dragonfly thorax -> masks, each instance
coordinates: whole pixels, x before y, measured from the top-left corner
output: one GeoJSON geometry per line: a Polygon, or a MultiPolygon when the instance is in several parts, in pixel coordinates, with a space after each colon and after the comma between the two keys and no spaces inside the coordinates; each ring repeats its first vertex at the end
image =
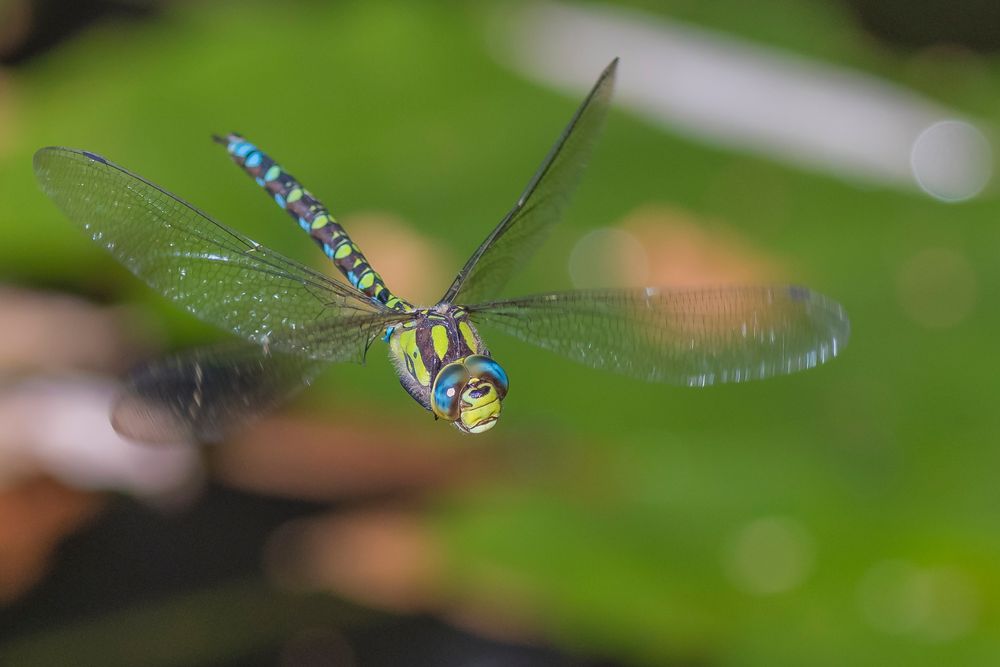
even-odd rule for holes
{"type": "Polygon", "coordinates": [[[402,385],[415,400],[437,417],[452,422],[463,432],[478,433],[492,428],[499,416],[501,403],[507,392],[507,377],[502,368],[489,355],[489,351],[463,308],[447,304],[439,304],[433,307],[414,311],[416,317],[391,329],[388,334],[390,354],[402,385]]]}

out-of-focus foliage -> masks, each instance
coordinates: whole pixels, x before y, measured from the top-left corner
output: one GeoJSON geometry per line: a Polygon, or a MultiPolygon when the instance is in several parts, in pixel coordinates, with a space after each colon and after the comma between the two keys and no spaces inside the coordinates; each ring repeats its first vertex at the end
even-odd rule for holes
{"type": "MultiPolygon", "coordinates": [[[[617,222],[643,205],[666,204],[736,235],[782,269],[779,278],[806,284],[843,302],[853,321],[852,343],[840,359],[816,371],[754,385],[687,390],[649,385],[585,369],[495,334],[488,341],[513,380],[498,437],[515,442],[510,469],[485,484],[451,490],[430,515],[447,562],[440,585],[451,594],[489,599],[563,646],[648,664],[685,663],[749,665],[988,664],[1000,654],[1000,534],[997,530],[1000,412],[995,407],[1000,360],[993,350],[1000,323],[1000,204],[995,189],[968,204],[948,205],[914,193],[861,188],[752,156],[694,143],[615,110],[567,220],[539,258],[507,291],[512,294],[568,286],[566,260],[573,242],[595,227],[617,222]],[[937,327],[912,314],[917,309],[969,301],[958,320],[937,327]],[[942,248],[960,269],[919,263],[942,248]]],[[[63,220],[34,186],[30,156],[40,145],[61,144],[98,152],[156,182],[265,244],[320,266],[322,257],[210,142],[210,133],[237,130],[274,155],[341,216],[377,209],[406,220],[435,245],[432,298],[514,199],[579,100],[525,82],[495,62],[488,49],[505,47],[488,34],[493,3],[178,3],[151,22],[102,23],[17,69],[0,70],[0,278],[31,285],[57,286],[99,299],[144,303],[179,346],[215,336],[152,295],[63,220]]],[[[1000,121],[1000,64],[995,57],[894,52],[879,46],[829,3],[755,2],[673,2],[678,17],[879,74],[994,124],[1000,121]]],[[[338,415],[388,413],[401,431],[461,447],[480,447],[421,413],[398,387],[380,350],[373,348],[367,367],[342,366],[328,374],[305,402],[338,415]]],[[[365,252],[380,267],[379,246],[365,252]]]]}

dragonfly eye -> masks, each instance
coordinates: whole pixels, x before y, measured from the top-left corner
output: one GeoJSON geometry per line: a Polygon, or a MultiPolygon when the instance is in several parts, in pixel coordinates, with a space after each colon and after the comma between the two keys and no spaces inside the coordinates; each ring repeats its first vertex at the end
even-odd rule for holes
{"type": "Polygon", "coordinates": [[[437,375],[432,386],[431,397],[431,403],[434,414],[444,420],[453,422],[459,419],[461,408],[461,403],[463,391],[470,378],[470,373],[463,363],[456,362],[446,365],[437,375]]]}
{"type": "Polygon", "coordinates": [[[509,384],[508,378],[506,373],[503,369],[496,361],[489,357],[481,355],[473,355],[466,358],[465,365],[468,369],[471,377],[478,379],[482,382],[490,383],[495,387],[498,397],[502,400],[507,395],[509,384]]]}

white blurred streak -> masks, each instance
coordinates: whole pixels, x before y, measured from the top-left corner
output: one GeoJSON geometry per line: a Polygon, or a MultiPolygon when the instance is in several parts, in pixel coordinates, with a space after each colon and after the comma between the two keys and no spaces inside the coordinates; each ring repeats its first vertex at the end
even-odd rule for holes
{"type": "Polygon", "coordinates": [[[17,372],[58,371],[68,368],[115,369],[127,364],[135,345],[124,333],[127,324],[132,324],[125,311],[96,306],[81,299],[58,293],[24,289],[0,284],[0,308],[3,314],[0,330],[0,370],[17,372]]]}
{"type": "Polygon", "coordinates": [[[152,447],[126,441],[112,429],[108,417],[111,403],[118,389],[114,382],[93,378],[73,377],[31,379],[0,388],[0,484],[32,471],[43,471],[76,488],[121,490],[149,498],[164,499],[179,492],[186,492],[200,476],[200,464],[195,447],[181,443],[152,447]]]}
{"type": "MultiPolygon", "coordinates": [[[[592,85],[594,77],[616,55],[622,59],[616,96],[621,106],[629,108],[659,124],[728,148],[748,149],[804,167],[830,172],[852,181],[911,188],[916,185],[910,157],[915,144],[926,129],[957,114],[904,87],[861,72],[822,63],[729,36],[642,13],[609,7],[544,3],[527,5],[513,16],[499,55],[531,78],[582,93],[592,85]]],[[[953,157],[949,169],[965,175],[962,182],[987,182],[991,169],[989,163],[983,166],[980,153],[949,145],[943,149],[953,157]]]]}

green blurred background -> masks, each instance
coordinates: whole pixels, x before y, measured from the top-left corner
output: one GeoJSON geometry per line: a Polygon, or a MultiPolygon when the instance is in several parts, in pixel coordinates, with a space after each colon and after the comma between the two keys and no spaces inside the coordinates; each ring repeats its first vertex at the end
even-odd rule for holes
{"type": "MultiPolygon", "coordinates": [[[[571,287],[567,261],[580,238],[648,206],[665,206],[700,224],[706,245],[739,237],[747,254],[780,267],[777,278],[807,285],[842,302],[852,319],[852,340],[842,356],[821,369],[761,383],[696,390],[649,385],[591,370],[485,331],[513,380],[503,420],[483,444],[432,422],[398,387],[387,358],[375,349],[366,366],[337,366],[300,400],[296,410],[320,421],[378,424],[404,445],[432,455],[485,447],[497,468],[472,484],[442,484],[407,505],[441,557],[434,585],[418,611],[450,627],[456,600],[474,599],[481,618],[508,618],[512,644],[543,647],[546,653],[489,664],[916,665],[994,664],[1000,656],[1000,484],[996,286],[1000,284],[1000,206],[994,186],[963,203],[941,202],[919,190],[811,169],[654,123],[616,106],[568,217],[508,294],[571,287]]],[[[210,142],[211,133],[237,129],[281,161],[348,222],[353,214],[397,221],[375,232],[415,234],[430,251],[421,298],[432,299],[511,203],[583,95],[530,81],[497,55],[520,48],[501,31],[524,5],[503,3],[303,3],[130,3],[18,48],[12,36],[0,79],[0,278],[7,284],[72,293],[95,303],[128,305],[166,348],[179,348],[220,337],[149,292],[61,217],[35,186],[30,157],[39,146],[58,144],[94,150],[141,174],[267,245],[319,267],[324,259],[210,142]]],[[[393,640],[412,611],[385,605],[374,621],[361,606],[342,611],[342,591],[288,593],[259,571],[260,545],[240,536],[238,512],[211,539],[217,556],[246,564],[236,577],[221,569],[163,591],[130,578],[129,594],[98,605],[72,599],[95,591],[48,584],[10,600],[0,623],[0,653],[20,664],[45,664],[66,650],[114,664],[272,664],[301,627],[346,628],[354,648],[322,664],[480,664],[399,652],[385,663],[366,659],[365,646],[393,640]]],[[[934,2],[905,5],[782,0],[677,1],[632,4],[647,13],[893,82],[977,122],[987,137],[1000,116],[1000,24],[942,19],[934,2]]],[[[71,539],[86,540],[98,578],[113,582],[124,542],[132,554],[149,535],[141,520],[178,522],[197,515],[206,499],[147,514],[119,495],[71,539]],[[102,530],[101,522],[131,511],[138,517],[102,530]]],[[[988,3],[949,4],[953,15],[994,18],[988,3]]],[[[6,2],[9,33],[34,5],[6,2]]],[[[323,503],[287,506],[280,519],[324,510],[323,503]]],[[[74,554],[54,546],[53,577],[74,554]]],[[[239,507],[275,513],[265,494],[239,507]]],[[[433,625],[444,657],[452,637],[433,625]]],[[[225,483],[209,481],[208,499],[225,493],[225,483]]],[[[378,242],[366,254],[382,269],[378,242]]],[[[642,64],[622,60],[622,77],[642,64]]]]}

